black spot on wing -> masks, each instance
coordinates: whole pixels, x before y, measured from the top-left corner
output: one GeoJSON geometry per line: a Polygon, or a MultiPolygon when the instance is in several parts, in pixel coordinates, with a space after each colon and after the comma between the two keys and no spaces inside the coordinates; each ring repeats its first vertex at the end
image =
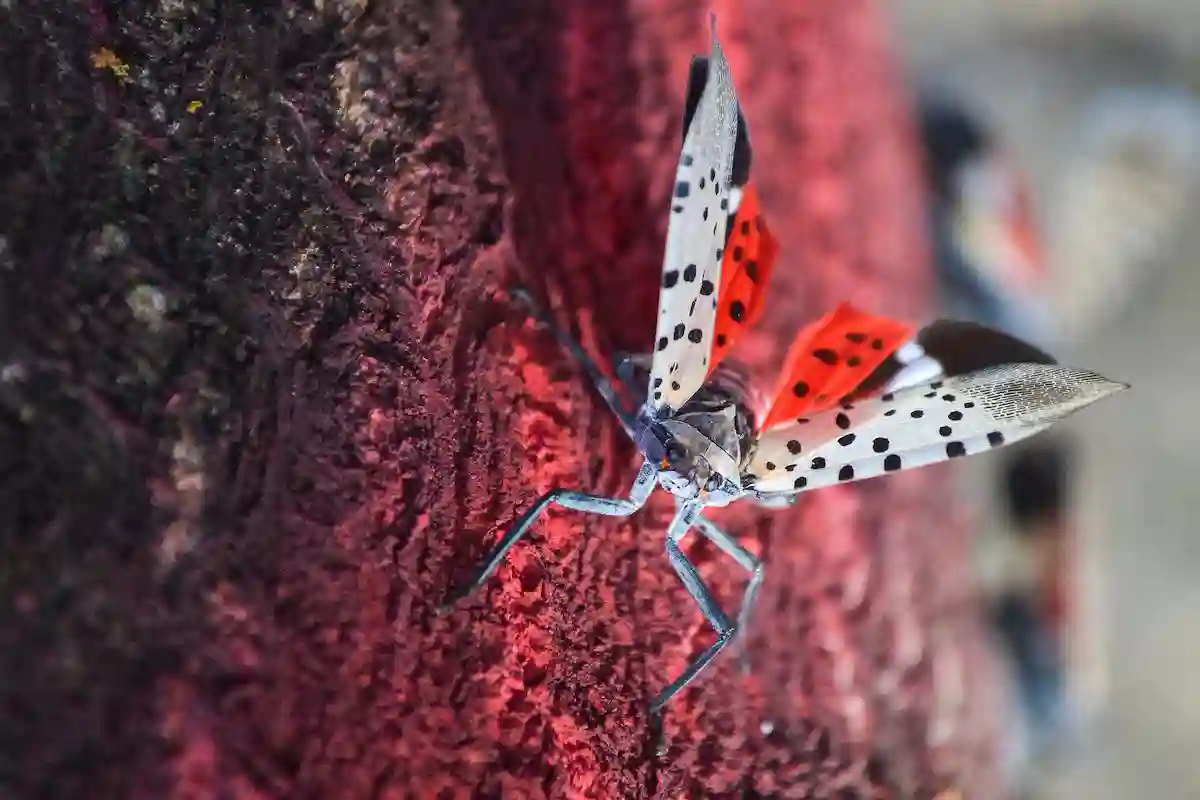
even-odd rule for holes
{"type": "Polygon", "coordinates": [[[822,363],[831,366],[836,366],[839,362],[839,357],[835,350],[827,348],[821,348],[813,351],[812,356],[822,363]]]}

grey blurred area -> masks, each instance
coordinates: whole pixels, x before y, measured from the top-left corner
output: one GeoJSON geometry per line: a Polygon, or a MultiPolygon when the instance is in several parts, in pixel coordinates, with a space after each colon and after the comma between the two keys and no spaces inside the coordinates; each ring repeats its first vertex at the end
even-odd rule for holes
{"type": "MultiPolygon", "coordinates": [[[[1200,798],[1200,565],[1200,353],[1200,0],[889,0],[900,46],[913,86],[951,92],[985,116],[1030,174],[1035,206],[1055,272],[1054,306],[1063,337],[1055,349],[1060,358],[1133,384],[1133,390],[1087,411],[1069,424],[1083,457],[1076,498],[1080,565],[1074,599],[1080,619],[1071,641],[1071,690],[1080,710],[1080,734],[1062,756],[1041,765],[1036,798],[1200,798]]],[[[980,562],[985,580],[1002,560],[1003,522],[987,489],[994,465],[984,458],[966,477],[980,524],[980,562]]]]}

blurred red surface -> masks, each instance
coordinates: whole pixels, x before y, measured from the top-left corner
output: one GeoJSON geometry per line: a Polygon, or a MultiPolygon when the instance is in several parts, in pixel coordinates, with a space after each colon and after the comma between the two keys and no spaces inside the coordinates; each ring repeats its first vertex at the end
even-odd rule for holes
{"type": "MultiPolygon", "coordinates": [[[[266,291],[245,301],[261,355],[244,374],[245,402],[214,427],[202,533],[173,590],[148,572],[126,571],[104,591],[154,620],[163,642],[186,642],[137,686],[153,695],[152,735],[164,754],[104,758],[113,785],[137,784],[143,797],[927,797],[959,787],[973,798],[994,796],[999,763],[994,668],[984,647],[963,535],[941,468],[812,493],[787,512],[734,507],[718,518],[769,564],[749,641],[754,671],[744,678],[730,656],[670,705],[660,728],[647,719],[646,703],[713,636],[670,569],[663,549],[666,497],[625,522],[551,511],[479,595],[442,618],[434,610],[527,504],[555,485],[618,495],[633,481],[637,456],[582,375],[546,332],[533,327],[503,290],[514,281],[532,289],[597,356],[644,349],[652,336],[663,237],[689,57],[707,50],[706,8],[685,0],[462,2],[456,5],[390,0],[327,5],[350,20],[324,40],[320,29],[286,55],[304,67],[271,97],[281,149],[264,156],[323,176],[329,230],[352,219],[338,252],[352,253],[356,272],[318,271],[303,295],[266,291]]],[[[757,186],[782,250],[764,320],[737,354],[770,378],[799,328],[842,298],[873,312],[921,318],[929,277],[912,123],[880,8],[870,0],[718,1],[713,6],[751,129],[757,186]]],[[[687,550],[725,607],[735,606],[746,576],[706,544],[689,539],[687,550]]],[[[38,738],[24,762],[32,775],[61,745],[38,738]]],[[[145,33],[130,10],[114,47],[145,33]]],[[[214,67],[203,73],[225,83],[257,75],[214,67]]],[[[214,90],[213,113],[248,100],[214,90]]],[[[133,115],[133,100],[104,113],[133,115]]],[[[155,525],[148,510],[129,529],[155,525]]],[[[194,45],[219,49],[221,36],[194,45]]]]}

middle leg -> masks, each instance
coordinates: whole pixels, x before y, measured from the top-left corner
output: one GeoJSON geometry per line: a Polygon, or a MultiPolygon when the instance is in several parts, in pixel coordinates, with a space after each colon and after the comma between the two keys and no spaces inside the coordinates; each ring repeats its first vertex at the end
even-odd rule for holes
{"type": "Polygon", "coordinates": [[[699,607],[704,617],[717,633],[717,640],[702,653],[691,661],[682,673],[662,690],[652,703],[650,709],[651,714],[657,714],[672,698],[696,679],[734,637],[737,630],[702,580],[697,569],[687,558],[679,546],[679,542],[686,534],[698,516],[698,506],[688,504],[680,508],[670,526],[666,542],[666,550],[672,566],[686,588],[699,607]]]}

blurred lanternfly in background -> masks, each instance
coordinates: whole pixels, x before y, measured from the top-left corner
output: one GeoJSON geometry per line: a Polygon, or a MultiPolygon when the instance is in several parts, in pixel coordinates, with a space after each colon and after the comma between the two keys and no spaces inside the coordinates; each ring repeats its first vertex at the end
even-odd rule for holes
{"type": "MultiPolygon", "coordinates": [[[[1047,307],[1049,277],[1042,239],[1031,208],[1028,183],[1021,167],[999,142],[988,124],[956,99],[944,96],[924,98],[918,110],[931,207],[931,230],[941,302],[949,315],[985,323],[1044,346],[1055,330],[1047,307]]],[[[1070,507],[1067,494],[1071,463],[1069,438],[1055,431],[1035,443],[1023,444],[1002,456],[997,494],[1011,529],[1001,542],[1008,556],[989,597],[989,619],[1009,665],[1019,702],[1018,727],[1014,732],[1020,761],[1031,751],[1046,751],[1064,734],[1067,710],[1064,689],[1064,637],[1070,569],[1070,507]]]]}
{"type": "Polygon", "coordinates": [[[896,0],[894,5],[913,82],[930,193],[937,272],[943,312],[983,321],[1070,357],[1090,353],[1102,367],[1140,376],[1142,419],[1096,418],[1005,453],[974,471],[975,542],[989,622],[1012,679],[1012,779],[1029,797],[1183,797],[1200,785],[1200,774],[1187,755],[1200,730],[1197,718],[1182,711],[1200,702],[1200,687],[1179,664],[1200,645],[1195,628],[1184,622],[1191,597],[1188,496],[1183,475],[1197,466],[1181,449],[1196,433],[1180,422],[1197,387],[1176,355],[1199,335],[1193,313],[1200,291],[1194,260],[1200,240],[1194,225],[1200,182],[1200,73],[1195,69],[1200,20],[1186,2],[1037,4],[923,3],[896,0]]]}

